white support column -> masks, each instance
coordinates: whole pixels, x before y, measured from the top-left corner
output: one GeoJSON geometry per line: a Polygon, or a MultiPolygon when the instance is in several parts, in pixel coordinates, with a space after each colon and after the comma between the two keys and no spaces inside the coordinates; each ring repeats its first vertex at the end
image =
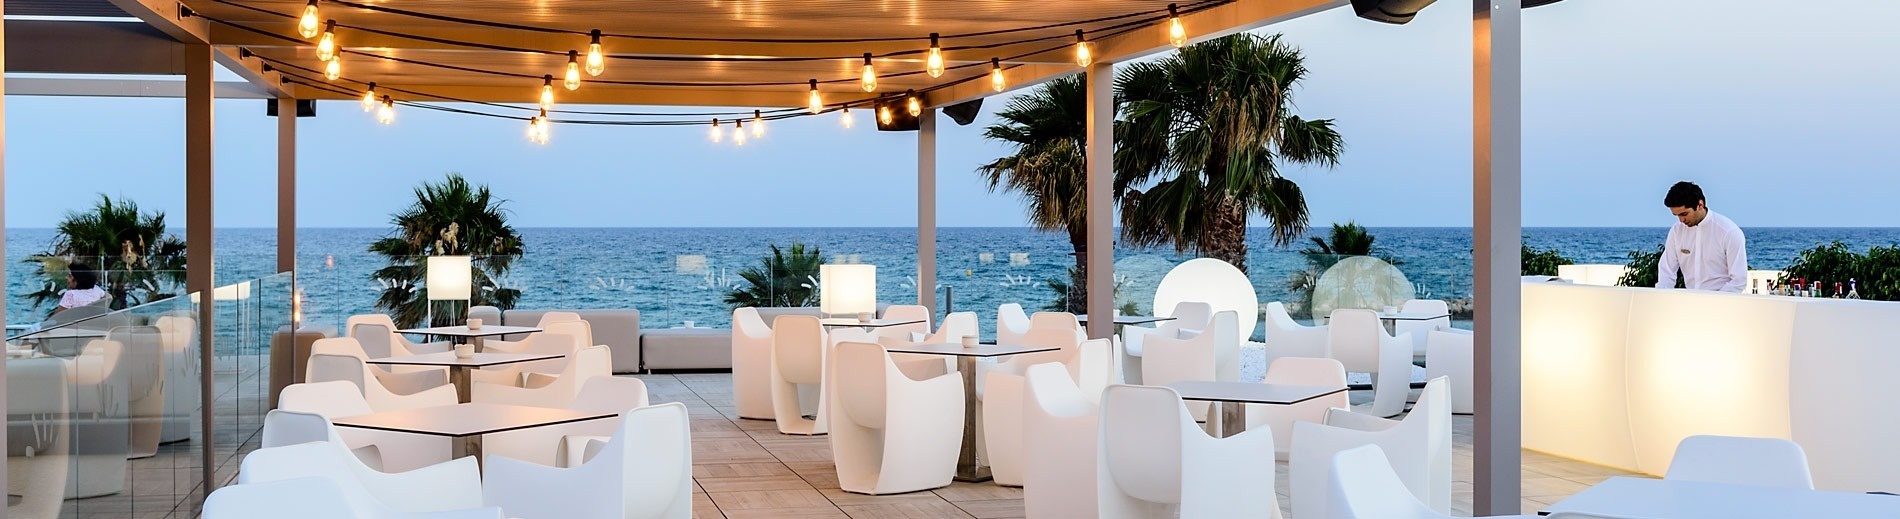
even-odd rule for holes
{"type": "Polygon", "coordinates": [[[1474,142],[1474,222],[1475,390],[1476,400],[1474,454],[1475,489],[1474,516],[1519,514],[1521,469],[1521,241],[1521,0],[1473,0],[1474,142]]]}
{"type": "Polygon", "coordinates": [[[936,190],[937,148],[937,108],[927,108],[919,116],[917,182],[917,258],[918,266],[916,278],[918,304],[926,307],[931,315],[935,315],[937,256],[936,190]]]}
{"type": "Polygon", "coordinates": [[[276,98],[278,110],[278,127],[277,226],[277,273],[295,271],[296,251],[296,154],[297,100],[289,97],[276,98]]]}
{"type": "Polygon", "coordinates": [[[1086,160],[1087,164],[1086,197],[1087,232],[1086,237],[1087,297],[1086,312],[1093,317],[1087,324],[1088,337],[1105,338],[1112,336],[1114,296],[1113,272],[1115,229],[1113,205],[1113,90],[1114,72],[1112,63],[1097,61],[1086,68],[1086,160]]]}
{"type": "Polygon", "coordinates": [[[200,294],[199,317],[201,406],[202,438],[202,487],[207,493],[214,489],[216,460],[213,439],[215,406],[210,403],[216,392],[213,384],[214,320],[215,301],[210,295],[215,286],[213,256],[213,157],[214,49],[209,45],[182,45],[186,70],[185,119],[187,292],[200,294]]]}

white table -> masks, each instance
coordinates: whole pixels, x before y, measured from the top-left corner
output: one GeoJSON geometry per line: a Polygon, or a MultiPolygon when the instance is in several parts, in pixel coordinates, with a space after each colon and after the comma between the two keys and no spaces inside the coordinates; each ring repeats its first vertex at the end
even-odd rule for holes
{"type": "Polygon", "coordinates": [[[483,367],[562,358],[560,354],[476,353],[468,358],[459,358],[452,352],[435,353],[373,359],[365,362],[369,364],[394,365],[440,366],[449,368],[450,382],[456,386],[459,402],[468,403],[472,401],[471,371],[483,367]]]}
{"type": "Polygon", "coordinates": [[[1165,385],[1180,394],[1183,400],[1220,402],[1220,437],[1230,437],[1246,431],[1245,404],[1291,405],[1346,391],[1346,386],[1331,387],[1244,382],[1210,381],[1182,381],[1165,385]]]}
{"type": "Polygon", "coordinates": [[[452,326],[398,330],[399,333],[449,337],[458,337],[467,339],[476,353],[482,352],[482,338],[495,336],[541,332],[543,329],[535,327],[485,325],[477,329],[472,329],[465,325],[460,326],[452,326]]]}
{"type": "MultiPolygon", "coordinates": [[[[1167,321],[1175,320],[1177,318],[1171,317],[1144,316],[1116,315],[1113,319],[1113,324],[1117,326],[1136,325],[1167,321]]],[[[1088,314],[1078,314],[1074,317],[1081,323],[1086,324],[1089,320],[1088,314]]]]}
{"type": "Polygon", "coordinates": [[[958,357],[958,369],[962,376],[965,390],[965,410],[963,439],[954,480],[979,483],[991,479],[990,472],[987,467],[982,465],[976,454],[976,445],[978,402],[976,392],[976,359],[980,357],[993,357],[1055,351],[1060,348],[1004,345],[980,345],[967,348],[959,344],[916,344],[910,345],[886,347],[886,352],[931,355],[948,355],[958,357]]]}
{"type": "Polygon", "coordinates": [[[853,318],[824,318],[820,320],[822,326],[826,328],[850,327],[867,328],[865,329],[925,323],[923,319],[899,320],[879,320],[863,321],[853,318]]]}
{"type": "Polygon", "coordinates": [[[1900,517],[1900,496],[1752,486],[1626,477],[1614,477],[1552,505],[1540,513],[1577,512],[1614,517],[1692,519],[1798,518],[1845,518],[1900,517]]]}
{"type": "Polygon", "coordinates": [[[529,428],[617,417],[616,413],[589,412],[563,409],[478,403],[463,403],[457,405],[419,408],[338,418],[333,420],[335,426],[450,437],[458,440],[452,442],[452,458],[476,456],[479,464],[482,444],[482,435],[529,428]]]}

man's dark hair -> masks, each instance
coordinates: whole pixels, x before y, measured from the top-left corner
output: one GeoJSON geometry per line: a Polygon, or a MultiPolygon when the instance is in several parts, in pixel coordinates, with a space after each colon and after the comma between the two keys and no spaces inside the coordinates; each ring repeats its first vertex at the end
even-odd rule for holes
{"type": "Polygon", "coordinates": [[[1698,202],[1705,202],[1703,191],[1699,186],[1691,182],[1683,181],[1673,185],[1666,194],[1664,201],[1666,207],[1680,207],[1695,208],[1698,202]]]}
{"type": "Polygon", "coordinates": [[[94,288],[97,284],[97,274],[89,264],[75,262],[69,265],[69,272],[74,280],[74,284],[73,289],[81,289],[81,290],[94,288]]]}

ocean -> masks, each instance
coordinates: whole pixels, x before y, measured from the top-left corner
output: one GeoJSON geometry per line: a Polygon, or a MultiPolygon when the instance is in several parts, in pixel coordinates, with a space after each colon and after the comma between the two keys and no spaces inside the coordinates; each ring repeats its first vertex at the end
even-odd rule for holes
{"type": "MultiPolygon", "coordinates": [[[[724,292],[740,282],[738,271],[757,264],[773,243],[785,248],[796,242],[818,247],[828,261],[878,265],[880,300],[895,303],[915,302],[915,230],[910,228],[521,228],[526,253],[502,282],[523,292],[519,308],[636,308],[642,312],[642,327],[726,326],[731,308],[722,301],[724,292]]],[[[1016,301],[1033,312],[1056,298],[1046,281],[1061,278],[1074,262],[1065,236],[1022,228],[943,228],[939,230],[938,283],[952,291],[955,310],[978,310],[985,334],[992,333],[995,306],[1016,301]]],[[[366,247],[390,231],[377,228],[312,228],[299,230],[298,272],[305,294],[305,321],[339,325],[348,315],[370,312],[382,288],[369,275],[385,263],[366,247]]],[[[1471,232],[1469,228],[1370,228],[1383,255],[1393,258],[1421,297],[1456,299],[1469,297],[1471,290],[1471,232]]],[[[1578,263],[1624,263],[1628,251],[1659,247],[1667,228],[1526,228],[1526,243],[1539,248],[1556,248],[1578,263]]],[[[1900,228],[1751,228],[1746,231],[1752,268],[1782,269],[1804,248],[1840,239],[1855,249],[1900,243],[1900,228]]],[[[221,284],[268,276],[274,271],[275,230],[241,227],[217,231],[216,275],[221,284]]],[[[1249,277],[1261,301],[1291,300],[1288,279],[1307,268],[1302,241],[1279,248],[1258,228],[1249,234],[1249,277]]],[[[51,309],[34,307],[23,297],[36,280],[24,258],[50,245],[52,229],[7,229],[6,249],[9,322],[37,322],[51,309]]],[[[1137,249],[1117,248],[1118,302],[1133,302],[1141,312],[1149,312],[1155,286],[1172,266],[1193,257],[1167,249],[1137,249]]]]}

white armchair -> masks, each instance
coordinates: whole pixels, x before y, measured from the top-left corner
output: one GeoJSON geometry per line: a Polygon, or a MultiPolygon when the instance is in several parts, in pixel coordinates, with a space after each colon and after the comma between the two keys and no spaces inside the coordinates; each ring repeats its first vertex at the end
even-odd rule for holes
{"type": "Polygon", "coordinates": [[[379,412],[458,404],[458,396],[455,386],[444,384],[410,394],[401,394],[384,384],[383,379],[393,375],[370,369],[360,358],[354,356],[320,353],[310,356],[308,380],[312,382],[346,381],[356,385],[372,409],[379,412]]]}
{"type": "Polygon", "coordinates": [[[165,398],[164,424],[161,430],[160,442],[166,443],[190,439],[194,421],[190,417],[199,407],[200,400],[198,381],[197,329],[194,318],[178,316],[164,316],[156,319],[153,325],[160,330],[164,348],[165,398]]]}
{"type": "Polygon", "coordinates": [[[488,503],[500,506],[510,517],[523,519],[566,518],[687,519],[692,517],[692,451],[687,409],[677,402],[626,411],[611,439],[589,445],[593,455],[573,468],[557,468],[495,455],[487,457],[482,489],[488,503]]]}
{"type": "Polygon", "coordinates": [[[979,336],[978,320],[976,312],[955,312],[946,315],[944,319],[935,332],[922,339],[921,344],[943,344],[960,343],[962,336],[979,336]]]}
{"type": "Polygon", "coordinates": [[[167,360],[164,350],[163,331],[153,326],[117,326],[109,330],[107,338],[124,346],[121,354],[123,358],[121,368],[125,378],[129,433],[129,458],[136,459],[151,457],[157,453],[162,429],[164,425],[166,381],[163,364],[167,360]]]}
{"type": "Polygon", "coordinates": [[[997,344],[1004,345],[1010,345],[1019,344],[1023,336],[1030,327],[1030,319],[1020,304],[1012,303],[999,305],[997,318],[996,335],[997,344]]]}
{"type": "Polygon", "coordinates": [[[1391,417],[1402,413],[1410,390],[1412,347],[1410,336],[1402,334],[1397,337],[1388,336],[1374,311],[1362,309],[1338,309],[1331,314],[1328,345],[1332,358],[1339,360],[1348,372],[1370,373],[1373,379],[1374,397],[1369,413],[1381,417],[1391,417]]]}
{"type": "Polygon", "coordinates": [[[344,500],[359,517],[371,517],[383,508],[406,512],[434,512],[460,510],[484,507],[480,468],[474,457],[466,457],[405,472],[389,473],[378,471],[366,466],[343,445],[332,442],[312,442],[294,445],[259,449],[245,456],[238,472],[238,484],[243,485],[313,477],[327,480],[337,485],[344,495],[344,500]]]}
{"type": "Polygon", "coordinates": [[[1169,321],[1165,321],[1153,328],[1134,326],[1122,327],[1123,355],[1122,361],[1123,379],[1128,384],[1142,384],[1142,360],[1146,337],[1153,336],[1180,338],[1184,331],[1197,332],[1207,327],[1212,317],[1212,306],[1204,302],[1181,302],[1176,304],[1170,316],[1175,318],[1169,321]]]}
{"type": "MultiPolygon", "coordinates": [[[[6,506],[9,517],[34,519],[59,517],[66,495],[71,448],[68,361],[54,357],[36,358],[10,359],[5,362],[7,392],[5,399],[11,436],[9,440],[7,494],[19,497],[19,502],[6,506]]],[[[115,475],[124,480],[122,472],[115,475]]]]}
{"type": "Polygon", "coordinates": [[[960,374],[947,374],[924,380],[913,380],[898,368],[881,345],[845,341],[836,347],[832,381],[830,427],[832,448],[840,487],[847,492],[877,495],[926,490],[950,485],[955,472],[962,440],[964,395],[960,374]]]}
{"type": "MultiPolygon", "coordinates": [[[[535,326],[543,331],[531,334],[519,341],[486,340],[483,344],[483,351],[502,353],[555,353],[567,355],[579,349],[595,345],[591,331],[591,325],[576,313],[555,311],[543,314],[535,326]],[[566,336],[572,345],[566,348],[553,347],[549,342],[534,340],[540,336],[549,334],[566,336]]],[[[510,370],[525,373],[559,374],[567,363],[567,359],[553,359],[506,365],[510,370]]]]}
{"type": "Polygon", "coordinates": [[[1025,510],[1028,517],[1096,517],[1096,439],[1099,413],[1097,404],[1090,399],[1060,364],[1046,363],[1028,367],[1025,379],[1026,392],[1023,421],[1023,441],[1026,458],[1022,468],[1025,510]]]}
{"type": "Polygon", "coordinates": [[[1165,387],[1114,385],[1104,390],[1097,441],[1097,488],[1099,517],[1107,519],[1169,517],[1188,519],[1266,515],[1276,517],[1279,513],[1274,487],[1275,469],[1272,460],[1273,443],[1271,430],[1248,431],[1229,438],[1216,439],[1205,434],[1187,412],[1177,392],[1165,387]]]}
{"type": "Polygon", "coordinates": [[[1266,309],[1265,350],[1268,364],[1276,359],[1286,357],[1329,357],[1328,343],[1330,331],[1327,325],[1311,326],[1301,325],[1291,317],[1282,302],[1270,302],[1266,309]]]}
{"type": "Polygon", "coordinates": [[[346,363],[326,361],[325,366],[321,368],[317,367],[316,356],[325,355],[349,356],[358,359],[363,366],[370,369],[361,376],[376,379],[382,387],[398,395],[409,395],[449,384],[446,368],[423,366],[394,366],[414,369],[398,370],[393,372],[368,365],[369,356],[354,338],[324,338],[313,342],[310,352],[311,360],[306,363],[306,381],[321,381],[337,379],[357,380],[357,376],[346,367],[346,363]]]}
{"type": "Polygon", "coordinates": [[[1350,519],[1449,519],[1454,516],[1433,509],[1418,500],[1400,479],[1379,446],[1369,444],[1342,450],[1327,460],[1331,474],[1324,484],[1327,488],[1327,509],[1331,511],[1327,518],[1350,519]]]}
{"type": "MultiPolygon", "coordinates": [[[[1183,338],[1160,336],[1149,337],[1143,367],[1142,380],[1145,384],[1159,386],[1184,381],[1238,381],[1239,352],[1237,314],[1229,309],[1214,313],[1206,329],[1183,338]]],[[[1186,402],[1188,411],[1198,421],[1208,421],[1209,402],[1186,402]]]]}
{"type": "Polygon", "coordinates": [[[250,519],[262,517],[277,519],[332,519],[348,517],[363,519],[502,519],[502,510],[496,507],[474,508],[462,510],[414,513],[400,512],[371,502],[371,509],[354,508],[337,483],[323,478],[308,477],[277,481],[225,486],[213,492],[204,502],[202,519],[250,519]]]}
{"type": "Polygon", "coordinates": [[[519,388],[526,387],[530,378],[540,378],[559,375],[573,366],[576,353],[589,345],[579,340],[580,334],[588,333],[575,327],[586,327],[585,322],[573,323],[564,322],[546,325],[557,331],[546,331],[530,334],[521,341],[484,344],[483,352],[502,353],[559,355],[563,358],[485,367],[471,372],[471,383],[506,386],[519,388]]]}
{"type": "Polygon", "coordinates": [[[770,372],[772,398],[774,403],[774,418],[781,433],[807,435],[826,434],[828,425],[827,414],[827,350],[826,333],[817,317],[806,315],[783,315],[774,319],[773,330],[772,368],[770,372]],[[799,397],[800,385],[817,387],[815,394],[819,395],[811,419],[807,418],[799,397]]]}
{"type": "Polygon", "coordinates": [[[1428,380],[1443,377],[1450,379],[1450,401],[1453,414],[1471,414],[1475,412],[1474,386],[1475,381],[1474,356],[1474,336],[1468,331],[1446,328],[1427,332],[1426,353],[1426,369],[1428,380]]]}
{"type": "Polygon", "coordinates": [[[612,368],[611,355],[607,346],[598,345],[585,348],[573,354],[561,374],[551,377],[536,375],[530,376],[524,387],[474,382],[471,388],[471,401],[475,402],[555,408],[565,408],[572,402],[585,382],[594,377],[610,377],[612,368]]]}
{"type": "Polygon", "coordinates": [[[355,338],[361,341],[379,341],[375,344],[381,345],[382,337],[388,337],[386,355],[379,353],[380,356],[395,356],[452,351],[453,344],[447,341],[441,341],[425,343],[414,343],[395,331],[401,328],[396,326],[391,317],[385,314],[361,314],[352,316],[346,319],[345,328],[346,337],[355,338]],[[383,327],[384,334],[364,333],[370,330],[358,330],[358,325],[374,325],[383,327]]]}
{"type": "MultiPolygon", "coordinates": [[[[1350,408],[1349,397],[1344,391],[1330,395],[1289,405],[1246,404],[1247,429],[1270,428],[1274,431],[1277,459],[1286,460],[1290,452],[1294,424],[1298,422],[1323,422],[1329,410],[1335,408],[1350,408]]],[[[1327,387],[1345,387],[1347,383],[1346,373],[1338,361],[1326,358],[1287,357],[1274,360],[1269,366],[1262,382],[1268,384],[1282,384],[1327,387]]]]}
{"type": "Polygon", "coordinates": [[[1685,437],[1679,444],[1663,479],[1813,490],[1814,485],[1804,450],[1800,445],[1786,439],[1700,435],[1685,437]]]}
{"type": "Polygon", "coordinates": [[[115,494],[124,490],[130,449],[129,409],[127,403],[130,378],[127,374],[129,358],[122,343],[110,340],[92,340],[85,342],[78,355],[64,365],[69,386],[68,405],[72,414],[66,419],[74,437],[86,440],[68,447],[67,498],[76,499],[115,494]]]}
{"type": "MultiPolygon", "coordinates": [[[[931,315],[928,308],[920,305],[891,305],[884,310],[884,320],[922,320],[922,323],[880,327],[872,330],[873,340],[863,342],[873,342],[887,347],[914,344],[931,333],[931,315]]],[[[948,356],[893,353],[892,357],[898,365],[914,378],[929,378],[946,373],[955,372],[954,358],[948,356]]],[[[832,344],[844,341],[833,331],[832,344]]]]}
{"type": "Polygon", "coordinates": [[[1289,484],[1293,517],[1338,517],[1337,511],[1329,510],[1327,484],[1333,480],[1331,459],[1341,451],[1364,445],[1375,445],[1396,457],[1391,460],[1392,468],[1415,498],[1440,514],[1450,514],[1452,474],[1451,418],[1449,413],[1447,380],[1440,378],[1428,382],[1415,407],[1402,421],[1396,421],[1354,413],[1341,409],[1329,410],[1324,423],[1295,422],[1289,465],[1289,484]]]}
{"type": "Polygon", "coordinates": [[[1426,362],[1428,366],[1427,334],[1434,330],[1450,327],[1449,306],[1445,301],[1436,299],[1413,299],[1405,302],[1400,309],[1401,313],[1410,314],[1440,314],[1446,317],[1424,320],[1399,320],[1394,322],[1394,333],[1400,335],[1409,334],[1413,340],[1413,362],[1426,362]]]}
{"type": "MultiPolygon", "coordinates": [[[[319,432],[308,429],[308,424],[282,423],[275,427],[267,414],[263,443],[265,447],[285,446],[328,437],[332,432],[361,457],[363,462],[378,470],[400,472],[442,463],[451,459],[452,446],[449,438],[436,436],[353,428],[340,428],[319,432]],[[291,428],[306,427],[300,431],[291,428]],[[279,434],[288,436],[279,440],[279,434]]],[[[278,411],[315,415],[324,418],[327,427],[329,420],[373,413],[373,409],[355,386],[343,381],[292,384],[284,388],[280,396],[278,411]]],[[[455,404],[452,395],[444,405],[455,404]]]]}
{"type": "Polygon", "coordinates": [[[874,332],[880,344],[895,343],[901,344],[915,341],[912,334],[927,335],[932,331],[932,315],[927,307],[920,305],[892,305],[884,309],[882,319],[887,321],[908,320],[920,320],[924,322],[912,324],[888,326],[876,328],[874,332]]]}
{"type": "Polygon", "coordinates": [[[742,419],[770,420],[774,418],[770,376],[773,332],[760,316],[756,308],[742,307],[734,310],[733,319],[731,345],[733,396],[737,413],[742,419]]]}
{"type": "Polygon", "coordinates": [[[978,395],[981,401],[979,425],[982,439],[981,458],[989,464],[994,484],[1021,487],[1024,483],[1022,465],[1024,373],[1029,366],[1042,363],[1056,363],[1062,365],[1076,378],[1081,378],[1081,365],[1079,351],[1082,335],[1080,330],[1058,323],[1052,326],[1032,327],[1019,344],[1027,346],[1060,348],[1056,351],[1011,356],[1000,362],[978,364],[978,395]]]}
{"type": "MultiPolygon", "coordinates": [[[[618,429],[621,424],[616,420],[591,420],[551,426],[539,427],[483,435],[483,456],[504,456],[512,459],[557,467],[580,466],[590,441],[605,443],[618,429]]],[[[626,377],[593,377],[586,380],[580,392],[565,408],[580,411],[613,413],[624,416],[629,411],[650,405],[646,384],[641,379],[626,377]]]]}

